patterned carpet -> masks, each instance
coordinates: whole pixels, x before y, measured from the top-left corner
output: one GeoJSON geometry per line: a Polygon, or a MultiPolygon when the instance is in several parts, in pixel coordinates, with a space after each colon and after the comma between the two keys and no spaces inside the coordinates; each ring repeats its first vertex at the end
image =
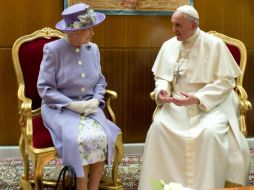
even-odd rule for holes
{"type": "MultiPolygon", "coordinates": [[[[23,163],[21,159],[22,158],[3,158],[5,159],[0,159],[0,190],[19,190],[19,178],[21,174],[23,171],[23,163]]],[[[119,173],[125,190],[136,190],[138,185],[138,180],[140,171],[140,167],[142,162],[142,155],[140,154],[131,154],[129,155],[125,155],[122,160],[122,161],[119,166],[119,173]]],[[[56,179],[59,174],[61,169],[61,165],[59,160],[52,160],[49,164],[48,163],[44,172],[44,177],[50,179],[56,179]]],[[[106,168],[106,175],[111,175],[111,168],[110,166],[106,168]]]]}
{"type": "MultiPolygon", "coordinates": [[[[3,159],[0,159],[0,190],[19,190],[19,178],[23,170],[22,160],[19,158],[7,158],[3,159]]],[[[136,190],[138,185],[138,181],[140,172],[140,167],[143,159],[141,154],[130,154],[128,155],[124,155],[123,159],[119,166],[119,173],[125,190],[136,190]]],[[[56,179],[60,172],[61,166],[59,160],[52,160],[49,164],[48,163],[44,172],[44,177],[50,179],[54,178],[56,179]]],[[[252,156],[252,160],[249,177],[249,184],[254,186],[254,148],[250,151],[252,156]]],[[[106,168],[106,175],[111,175],[111,168],[110,166],[106,168]]]]}

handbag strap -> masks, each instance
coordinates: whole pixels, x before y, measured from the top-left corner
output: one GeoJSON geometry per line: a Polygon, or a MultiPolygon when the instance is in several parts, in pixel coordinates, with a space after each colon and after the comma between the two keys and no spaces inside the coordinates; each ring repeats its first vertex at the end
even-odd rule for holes
{"type": "Polygon", "coordinates": [[[61,171],[58,177],[57,182],[55,188],[55,190],[58,190],[58,188],[62,177],[62,185],[63,189],[67,190],[65,186],[66,173],[70,173],[71,174],[71,178],[70,185],[71,183],[70,189],[72,189],[72,184],[74,180],[74,185],[73,189],[76,190],[76,173],[73,167],[71,166],[64,166],[61,171]]]}

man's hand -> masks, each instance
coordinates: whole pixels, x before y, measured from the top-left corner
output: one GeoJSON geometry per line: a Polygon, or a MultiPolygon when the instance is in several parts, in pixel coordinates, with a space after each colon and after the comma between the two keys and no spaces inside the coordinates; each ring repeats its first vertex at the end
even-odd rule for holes
{"type": "Polygon", "coordinates": [[[158,95],[158,99],[160,102],[167,103],[171,103],[173,100],[173,98],[169,96],[165,90],[160,90],[160,91],[158,95]]]}
{"type": "Polygon", "coordinates": [[[181,94],[185,97],[183,98],[173,98],[172,96],[172,102],[175,104],[179,106],[186,106],[194,104],[199,104],[200,102],[199,100],[195,95],[188,93],[181,92],[181,94]]]}

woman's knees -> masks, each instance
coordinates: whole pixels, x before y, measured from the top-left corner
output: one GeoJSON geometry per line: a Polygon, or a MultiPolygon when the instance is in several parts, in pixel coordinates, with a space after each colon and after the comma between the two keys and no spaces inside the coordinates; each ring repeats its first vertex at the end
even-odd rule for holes
{"type": "Polygon", "coordinates": [[[104,167],[105,163],[103,160],[102,162],[98,162],[94,164],[91,164],[90,167],[90,171],[89,176],[92,177],[101,178],[104,174],[104,167]]]}
{"type": "Polygon", "coordinates": [[[95,179],[97,181],[101,179],[101,178],[104,174],[104,167],[105,163],[103,160],[102,162],[98,162],[90,165],[83,166],[84,170],[84,180],[86,181],[90,181],[95,179]]]}

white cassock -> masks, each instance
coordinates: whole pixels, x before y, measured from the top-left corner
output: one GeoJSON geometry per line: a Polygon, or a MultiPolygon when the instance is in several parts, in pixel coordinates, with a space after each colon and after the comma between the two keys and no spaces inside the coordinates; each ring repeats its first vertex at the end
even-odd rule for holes
{"type": "Polygon", "coordinates": [[[186,43],[179,42],[174,38],[165,43],[162,47],[158,55],[154,65],[153,70],[155,77],[155,89],[156,99],[160,90],[166,90],[168,94],[177,97],[181,97],[180,92],[192,93],[200,99],[200,105],[182,106],[178,106],[172,103],[163,104],[157,101],[161,107],[154,116],[154,120],[148,132],[145,143],[144,156],[139,184],[139,190],[154,190],[150,181],[162,179],[165,183],[175,182],[197,190],[205,190],[224,187],[226,181],[244,185],[247,184],[250,159],[249,148],[246,139],[239,130],[238,115],[238,110],[239,102],[238,97],[233,90],[235,83],[234,78],[240,74],[239,68],[234,61],[232,56],[223,42],[217,38],[213,37],[198,29],[190,39],[186,43]],[[182,75],[176,82],[176,76],[177,71],[182,75]],[[177,57],[173,58],[175,51],[179,46],[177,57]],[[204,52],[207,50],[211,51],[208,53],[204,52]]]}

